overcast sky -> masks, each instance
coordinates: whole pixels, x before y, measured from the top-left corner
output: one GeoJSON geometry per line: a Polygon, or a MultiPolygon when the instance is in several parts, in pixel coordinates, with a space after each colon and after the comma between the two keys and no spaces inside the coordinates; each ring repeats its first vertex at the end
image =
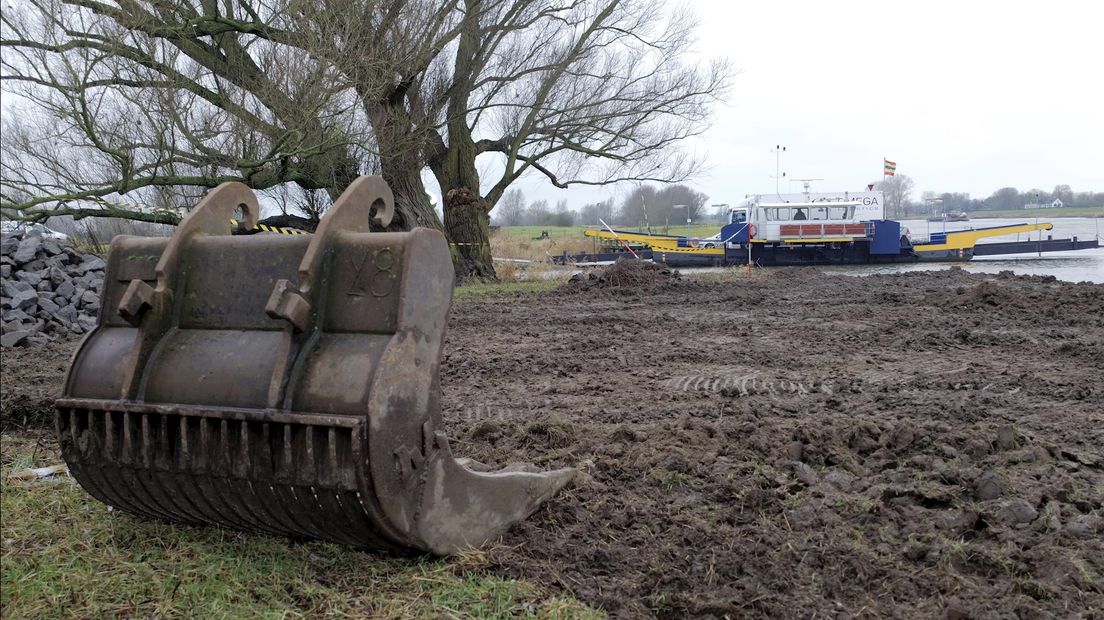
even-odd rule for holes
{"type": "MultiPolygon", "coordinates": [[[[691,183],[716,203],[733,202],[747,194],[774,191],[775,156],[770,151],[777,144],[787,147],[781,167],[791,177],[824,178],[813,185],[814,191],[856,190],[881,179],[883,156],[898,163],[897,171],[916,180],[915,199],[925,190],[964,192],[981,199],[1003,186],[1050,189],[1062,182],[1076,191],[1104,190],[1104,4],[1096,0],[1033,2],[1007,1],[779,1],[746,2],[700,0],[690,3],[700,17],[699,48],[704,55],[726,55],[738,69],[728,104],[717,108],[713,126],[693,148],[707,157],[708,171],[691,183]]],[[[623,192],[625,188],[559,190],[532,176],[520,184],[528,199],[568,200],[573,208],[623,192]]]]}

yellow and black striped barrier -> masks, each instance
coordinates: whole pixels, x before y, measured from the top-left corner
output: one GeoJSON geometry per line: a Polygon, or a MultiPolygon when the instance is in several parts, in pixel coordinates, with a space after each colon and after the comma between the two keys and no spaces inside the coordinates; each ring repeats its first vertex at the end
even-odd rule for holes
{"type": "MultiPolygon", "coordinates": [[[[279,234],[294,235],[300,235],[311,234],[307,231],[298,229],[277,227],[264,224],[258,224],[253,228],[247,230],[252,230],[279,234]]],[[[235,228],[239,225],[238,221],[232,218],[231,223],[235,228]]]]}

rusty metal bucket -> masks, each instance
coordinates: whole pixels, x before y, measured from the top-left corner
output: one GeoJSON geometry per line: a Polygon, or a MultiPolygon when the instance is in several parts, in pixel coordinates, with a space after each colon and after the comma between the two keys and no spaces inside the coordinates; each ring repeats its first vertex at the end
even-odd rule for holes
{"type": "Polygon", "coordinates": [[[253,192],[239,182],[220,185],[208,194],[168,239],[117,237],[111,244],[99,326],[86,337],[73,360],[56,419],[62,452],[74,477],[93,496],[114,507],[152,518],[331,541],[380,550],[416,550],[444,555],[489,541],[528,515],[575,476],[574,469],[535,473],[514,465],[499,472],[474,472],[452,457],[440,414],[439,366],[454,273],[447,244],[440,232],[421,228],[405,233],[369,233],[370,219],[386,226],[393,212],[392,192],[379,177],[361,177],[334,203],[312,236],[229,236],[232,217],[253,228],[260,210],[253,192]]]}

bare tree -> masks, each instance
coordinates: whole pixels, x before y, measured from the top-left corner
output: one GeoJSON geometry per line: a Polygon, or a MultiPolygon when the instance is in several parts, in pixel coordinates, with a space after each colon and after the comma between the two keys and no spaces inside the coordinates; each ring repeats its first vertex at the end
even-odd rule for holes
{"type": "Polygon", "coordinates": [[[580,210],[578,220],[581,224],[588,225],[600,225],[600,220],[606,221],[607,223],[612,222],[615,211],[612,198],[601,202],[584,205],[580,210]]]}
{"type": "Polygon", "coordinates": [[[884,193],[887,217],[900,217],[908,203],[915,185],[914,181],[906,175],[898,174],[894,176],[886,177],[876,185],[876,189],[884,193]]]}
{"type": "MultiPolygon", "coordinates": [[[[6,10],[2,19],[4,85],[20,96],[13,136],[5,132],[2,201],[5,212],[35,218],[65,214],[81,217],[92,215],[171,222],[180,216],[171,212],[149,213],[119,203],[148,203],[157,188],[207,188],[228,180],[241,180],[260,190],[291,182],[306,190],[325,190],[331,198],[368,167],[379,153],[370,115],[379,111],[364,104],[393,94],[394,84],[366,74],[354,87],[332,62],[333,49],[315,34],[337,35],[336,28],[323,29],[298,15],[290,1],[242,3],[132,2],[106,3],[77,0],[23,0],[21,10],[6,10]]],[[[399,224],[440,225],[421,189],[420,201],[400,203],[399,224]]],[[[371,27],[349,27],[343,7],[329,14],[330,21],[362,35],[371,27]]]]}
{"type": "Polygon", "coordinates": [[[690,14],[656,0],[561,0],[557,2],[530,0],[463,0],[464,12],[448,89],[441,135],[429,163],[446,198],[445,223],[452,239],[462,241],[460,267],[473,275],[494,275],[486,242],[487,214],[514,180],[531,171],[544,175],[556,187],[609,184],[627,180],[681,181],[694,172],[697,163],[678,147],[679,142],[704,130],[712,101],[726,93],[730,71],[726,63],[717,61],[705,67],[684,64],[695,24],[690,14]],[[497,156],[502,169],[483,196],[475,160],[483,154],[497,156]],[[464,198],[452,204],[449,195],[464,198]]]}
{"type": "Polygon", "coordinates": [[[197,192],[227,180],[241,180],[261,190],[292,182],[302,190],[298,203],[314,218],[328,202],[317,198],[320,190],[332,198],[365,169],[378,169],[395,191],[399,226],[440,226],[422,182],[421,171],[428,165],[441,187],[446,231],[454,243],[458,275],[494,276],[486,235],[490,210],[521,175],[535,171],[557,187],[635,180],[681,180],[693,172],[696,164],[677,145],[705,128],[711,101],[724,95],[729,73],[726,64],[685,65],[695,23],[685,11],[670,12],[662,0],[359,0],[310,3],[276,0],[217,3],[206,0],[19,0],[22,10],[6,11],[1,21],[4,83],[17,84],[24,110],[11,141],[6,133],[1,208],[28,218],[52,214],[119,216],[161,222],[179,217],[172,209],[148,213],[115,205],[122,197],[180,205],[197,192]],[[497,164],[485,188],[475,163],[483,155],[497,164]]]}
{"type": "Polygon", "coordinates": [[[524,193],[519,189],[514,188],[505,193],[492,212],[498,224],[504,226],[517,226],[522,224],[526,203],[524,193]]]}

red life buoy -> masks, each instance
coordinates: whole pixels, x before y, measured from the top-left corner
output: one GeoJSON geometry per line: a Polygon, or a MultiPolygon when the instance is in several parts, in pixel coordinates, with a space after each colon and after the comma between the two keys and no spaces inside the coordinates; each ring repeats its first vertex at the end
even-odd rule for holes
{"type": "Polygon", "coordinates": [[[757,237],[757,226],[754,224],[750,224],[749,227],[749,231],[750,235],[749,239],[757,237]]]}

